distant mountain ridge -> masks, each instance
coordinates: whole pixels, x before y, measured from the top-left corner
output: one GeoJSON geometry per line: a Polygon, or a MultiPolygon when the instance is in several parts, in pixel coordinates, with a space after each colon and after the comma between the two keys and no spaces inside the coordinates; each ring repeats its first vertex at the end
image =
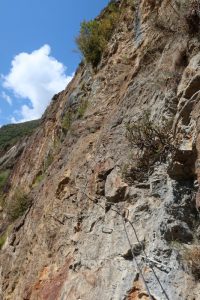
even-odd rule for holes
{"type": "Polygon", "coordinates": [[[40,124],[40,119],[38,120],[29,121],[25,122],[16,124],[11,124],[5,125],[0,128],[0,152],[2,152],[6,151],[20,140],[20,139],[25,137],[26,136],[30,136],[33,132],[40,124]]]}

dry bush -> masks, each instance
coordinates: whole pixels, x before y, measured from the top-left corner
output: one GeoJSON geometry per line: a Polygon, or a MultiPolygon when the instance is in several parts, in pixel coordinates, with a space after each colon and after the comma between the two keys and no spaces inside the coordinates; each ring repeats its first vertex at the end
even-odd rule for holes
{"type": "Polygon", "coordinates": [[[172,136],[170,128],[170,124],[166,124],[162,126],[157,125],[152,121],[150,119],[150,112],[146,111],[141,119],[132,123],[127,124],[126,128],[127,130],[127,137],[132,147],[135,151],[135,157],[132,166],[129,167],[129,172],[127,169],[127,176],[132,177],[138,180],[142,180],[146,178],[156,162],[165,162],[168,154],[173,152],[176,149],[172,143],[172,136]]]}
{"type": "Polygon", "coordinates": [[[193,246],[190,248],[185,249],[182,256],[183,262],[185,262],[188,268],[192,273],[196,280],[199,280],[200,278],[200,246],[193,246]]]}
{"type": "Polygon", "coordinates": [[[157,125],[152,121],[150,119],[150,113],[147,111],[145,111],[143,117],[139,120],[131,124],[130,123],[126,125],[127,131],[127,137],[129,141],[133,148],[138,149],[141,154],[144,155],[151,165],[157,161],[161,162],[166,160],[166,155],[169,151],[173,149],[172,142],[172,136],[170,128],[170,124],[166,124],[162,126],[157,125]]]}

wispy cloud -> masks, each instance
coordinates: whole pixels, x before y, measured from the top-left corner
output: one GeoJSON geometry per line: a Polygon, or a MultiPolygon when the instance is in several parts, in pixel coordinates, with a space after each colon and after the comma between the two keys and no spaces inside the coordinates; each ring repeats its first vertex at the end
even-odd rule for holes
{"type": "Polygon", "coordinates": [[[12,100],[10,96],[4,91],[1,93],[1,97],[5,100],[6,100],[9,105],[12,105],[12,100]]]}
{"type": "MultiPolygon", "coordinates": [[[[21,121],[25,121],[39,118],[46,108],[54,94],[64,89],[71,80],[73,76],[66,76],[66,67],[49,54],[51,54],[51,49],[49,45],[44,45],[43,47],[30,53],[21,53],[15,56],[11,64],[11,69],[8,75],[3,76],[3,87],[12,91],[18,98],[29,99],[30,105],[25,104],[20,107],[18,120],[13,115],[12,122],[21,121]]],[[[4,91],[4,98],[6,101],[10,101],[9,97],[4,91]]]]}

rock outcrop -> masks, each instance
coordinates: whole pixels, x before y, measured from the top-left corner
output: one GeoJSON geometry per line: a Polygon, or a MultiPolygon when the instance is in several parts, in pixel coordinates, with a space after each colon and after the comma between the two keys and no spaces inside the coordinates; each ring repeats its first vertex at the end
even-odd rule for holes
{"type": "MultiPolygon", "coordinates": [[[[200,44],[198,34],[191,20],[185,15],[182,1],[153,1],[147,0],[131,2],[132,1],[118,1],[122,11],[122,15],[100,63],[95,71],[87,64],[80,65],[73,79],[66,89],[54,97],[42,119],[40,127],[26,142],[18,160],[14,165],[9,180],[10,188],[7,192],[1,218],[2,234],[7,237],[0,253],[0,264],[1,268],[0,289],[2,300],[34,300],[39,299],[58,300],[117,300],[150,299],[141,276],[142,272],[153,299],[184,300],[200,299],[200,278],[198,277],[200,266],[190,267],[190,262],[194,259],[192,250],[199,244],[199,222],[200,192],[198,188],[200,181],[200,137],[199,132],[200,44]],[[142,160],[142,154],[133,149],[127,138],[127,124],[137,123],[147,109],[150,114],[150,118],[153,123],[161,127],[167,123],[171,124],[169,131],[173,151],[169,151],[164,160],[158,160],[147,170],[142,180],[134,171],[135,161],[142,160]],[[10,219],[9,212],[16,200],[16,189],[21,189],[31,201],[29,206],[14,220],[10,219]],[[139,270],[134,263],[136,258],[139,270]],[[186,250],[188,255],[184,256],[186,250]]],[[[187,0],[186,4],[190,5],[192,1],[187,0]]]]}

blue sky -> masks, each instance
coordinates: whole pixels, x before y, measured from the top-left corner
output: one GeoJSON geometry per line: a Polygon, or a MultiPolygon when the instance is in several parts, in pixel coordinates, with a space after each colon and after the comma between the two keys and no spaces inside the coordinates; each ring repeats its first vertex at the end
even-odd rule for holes
{"type": "Polygon", "coordinates": [[[65,85],[69,82],[80,60],[80,55],[76,50],[75,38],[78,34],[81,21],[94,18],[109,1],[107,0],[27,0],[0,0],[0,96],[0,125],[9,123],[29,120],[40,116],[49,102],[53,94],[63,89],[65,85]]]}

